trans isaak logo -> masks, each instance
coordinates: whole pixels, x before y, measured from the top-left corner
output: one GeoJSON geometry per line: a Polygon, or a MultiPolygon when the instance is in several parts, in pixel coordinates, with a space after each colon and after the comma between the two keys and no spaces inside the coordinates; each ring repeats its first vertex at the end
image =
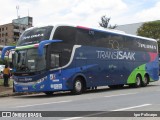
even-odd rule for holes
{"type": "Polygon", "coordinates": [[[96,51],[97,53],[97,58],[100,59],[116,59],[114,60],[118,59],[121,60],[119,59],[124,60],[125,59],[126,60],[130,60],[134,61],[135,59],[135,52],[131,52],[119,51],[111,52],[113,51],[96,51]]]}

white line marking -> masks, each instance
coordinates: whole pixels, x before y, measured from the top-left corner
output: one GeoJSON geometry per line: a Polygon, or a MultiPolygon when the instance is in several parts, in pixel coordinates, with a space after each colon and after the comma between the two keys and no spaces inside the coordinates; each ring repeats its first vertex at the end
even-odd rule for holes
{"type": "Polygon", "coordinates": [[[118,109],[114,110],[101,112],[87,115],[85,115],[82,117],[74,117],[63,119],[60,120],[72,120],[79,119],[87,117],[90,117],[102,114],[108,113],[114,111],[122,111],[131,109],[136,108],[148,106],[153,104],[144,104],[142,105],[141,105],[130,107],[118,109]]]}
{"type": "Polygon", "coordinates": [[[116,95],[104,96],[105,97],[112,97],[123,96],[127,95],[138,94],[136,93],[129,93],[125,94],[120,94],[116,95]]]}
{"type": "Polygon", "coordinates": [[[70,117],[72,118],[60,119],[63,120],[71,120],[85,118],[83,117],[70,117]]]}
{"type": "Polygon", "coordinates": [[[142,105],[136,106],[124,108],[113,110],[110,111],[122,111],[132,109],[142,107],[148,106],[153,104],[144,104],[142,105]]]}
{"type": "Polygon", "coordinates": [[[60,101],[56,102],[44,103],[37,104],[29,105],[19,106],[13,107],[16,108],[29,107],[36,106],[44,105],[51,104],[57,104],[62,103],[71,102],[71,100],[67,100],[69,101],[60,101]]]}

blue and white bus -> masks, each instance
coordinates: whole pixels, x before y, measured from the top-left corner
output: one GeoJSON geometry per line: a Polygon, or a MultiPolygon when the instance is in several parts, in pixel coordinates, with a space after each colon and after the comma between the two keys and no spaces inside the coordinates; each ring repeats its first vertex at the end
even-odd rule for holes
{"type": "Polygon", "coordinates": [[[80,94],[88,88],[102,86],[108,86],[111,88],[123,87],[124,85],[128,85],[136,87],[145,86],[151,82],[157,81],[159,78],[159,74],[158,51],[157,41],[153,39],[142,37],[112,31],[108,30],[97,29],[79,26],[75,26],[59,24],[59,25],[39,27],[33,27],[28,29],[22,34],[15,47],[11,46],[5,47],[2,52],[2,59],[4,59],[5,52],[9,50],[14,49],[13,61],[14,69],[14,88],[15,92],[43,92],[47,94],[52,94],[56,91],[71,91],[75,94],[80,94]]]}

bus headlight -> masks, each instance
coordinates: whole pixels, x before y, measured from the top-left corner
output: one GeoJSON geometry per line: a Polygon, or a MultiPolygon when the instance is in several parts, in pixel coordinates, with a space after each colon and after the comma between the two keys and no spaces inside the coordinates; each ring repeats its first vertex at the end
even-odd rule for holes
{"type": "Polygon", "coordinates": [[[15,80],[14,83],[15,85],[18,84],[15,80]]]}
{"type": "Polygon", "coordinates": [[[42,85],[41,84],[40,89],[43,89],[44,87],[44,85],[42,85]]]}
{"type": "Polygon", "coordinates": [[[45,77],[40,79],[35,83],[40,83],[44,81],[45,79],[45,77]]]}
{"type": "Polygon", "coordinates": [[[43,79],[40,79],[36,82],[39,83],[43,82],[43,79]]]}

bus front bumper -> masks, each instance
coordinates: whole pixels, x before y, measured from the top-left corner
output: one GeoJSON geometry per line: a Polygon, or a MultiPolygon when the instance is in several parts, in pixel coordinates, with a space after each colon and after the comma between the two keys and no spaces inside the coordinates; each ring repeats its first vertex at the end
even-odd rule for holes
{"type": "Polygon", "coordinates": [[[63,84],[61,83],[51,83],[41,82],[43,83],[38,83],[30,85],[15,84],[14,85],[15,92],[39,92],[54,91],[52,92],[56,91],[60,91],[63,90],[63,84]]]}

